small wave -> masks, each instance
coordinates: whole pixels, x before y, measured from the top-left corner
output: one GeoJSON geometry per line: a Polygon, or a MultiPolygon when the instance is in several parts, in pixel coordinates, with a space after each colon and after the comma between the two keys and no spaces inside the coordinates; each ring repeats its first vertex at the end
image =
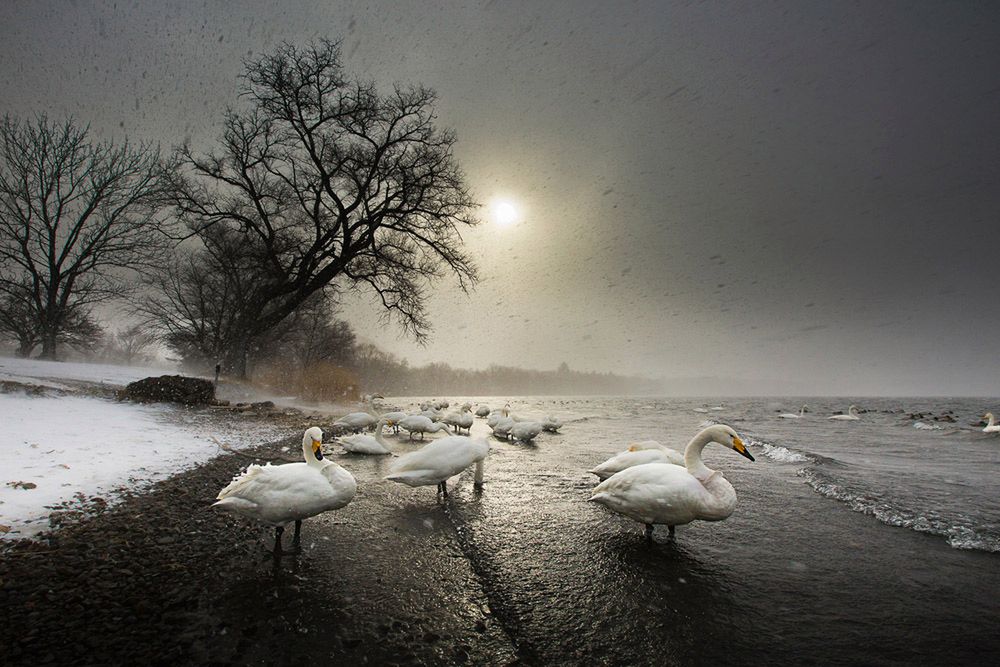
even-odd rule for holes
{"type": "Polygon", "coordinates": [[[943,430],[941,426],[932,424],[928,424],[920,421],[915,421],[912,426],[917,429],[922,430],[943,430]]]}
{"type": "Polygon", "coordinates": [[[795,451],[779,445],[775,445],[770,443],[752,438],[748,438],[749,443],[760,448],[765,456],[775,461],[783,463],[805,463],[814,462],[814,459],[800,452],[795,451]]]}
{"type": "Polygon", "coordinates": [[[803,469],[798,473],[804,476],[808,485],[822,495],[845,503],[854,511],[874,517],[887,525],[906,528],[916,531],[944,537],[952,548],[996,552],[1000,552],[1000,535],[992,534],[984,534],[971,525],[960,523],[961,518],[943,517],[932,511],[922,511],[899,507],[878,493],[856,491],[825,477],[815,470],[803,469]]]}

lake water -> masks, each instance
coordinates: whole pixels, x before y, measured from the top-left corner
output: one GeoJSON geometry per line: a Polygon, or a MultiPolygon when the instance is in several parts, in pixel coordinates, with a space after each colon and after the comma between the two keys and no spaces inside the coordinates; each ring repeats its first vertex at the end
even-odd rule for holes
{"type": "Polygon", "coordinates": [[[875,664],[983,662],[989,654],[1000,655],[1000,555],[1000,440],[971,426],[991,405],[978,400],[806,399],[812,410],[799,420],[779,419],[778,412],[797,412],[802,401],[750,400],[566,399],[511,399],[514,414],[555,414],[567,422],[559,435],[544,434],[531,446],[493,442],[483,494],[453,500],[450,515],[498,613],[525,660],[538,663],[677,664],[708,663],[875,664]],[[655,439],[680,450],[707,419],[730,424],[749,441],[756,463],[714,444],[704,450],[707,466],[722,471],[738,491],[739,505],[728,521],[680,526],[672,542],[660,527],[653,547],[645,545],[640,525],[586,501],[596,481],[586,470],[636,440],[655,439]],[[913,411],[954,414],[955,423],[919,420],[938,429],[914,427],[913,411]],[[854,401],[864,412],[856,423],[824,418],[854,401]]]}
{"type": "MultiPolygon", "coordinates": [[[[220,616],[231,629],[294,627],[264,643],[250,635],[238,660],[249,664],[326,658],[349,662],[446,663],[570,665],[814,664],[833,665],[992,664],[1000,657],[1000,483],[1000,440],[970,425],[998,403],[978,400],[805,399],[813,410],[800,420],[780,420],[779,412],[797,412],[802,400],[728,400],[722,403],[672,399],[484,398],[495,409],[509,399],[515,415],[554,415],[566,422],[559,434],[543,434],[530,446],[495,440],[483,420],[477,418],[472,435],[491,439],[483,491],[473,490],[471,470],[452,480],[449,500],[436,499],[433,487],[410,488],[384,480],[390,458],[347,455],[330,443],[330,456],[358,478],[358,496],[345,508],[305,522],[306,550],[281,577],[249,565],[245,585],[221,602],[220,616]],[[649,546],[640,525],[587,501],[597,481],[587,470],[638,440],[655,439],[681,450],[707,419],[730,424],[748,441],[756,463],[716,444],[705,448],[705,464],[724,473],[740,496],[734,515],[721,522],[700,522],[678,527],[673,541],[662,526],[649,546]],[[859,422],[836,422],[824,418],[854,402],[863,410],[859,422]],[[919,429],[907,413],[931,411],[919,429]],[[953,413],[954,424],[933,420],[953,413]]],[[[398,454],[421,446],[389,436],[398,454]]],[[[395,399],[388,402],[409,408],[416,399],[395,399]]]]}

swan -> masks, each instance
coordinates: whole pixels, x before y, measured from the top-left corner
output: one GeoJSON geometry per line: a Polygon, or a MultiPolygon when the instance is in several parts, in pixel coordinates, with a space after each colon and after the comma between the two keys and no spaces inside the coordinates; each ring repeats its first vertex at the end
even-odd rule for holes
{"type": "Polygon", "coordinates": [[[421,439],[423,439],[425,433],[434,433],[443,430],[447,433],[452,433],[445,424],[439,422],[433,421],[428,417],[423,415],[410,415],[399,421],[398,425],[409,433],[409,439],[412,439],[413,433],[420,433],[421,439]]]}
{"type": "Polygon", "coordinates": [[[1000,425],[997,424],[994,415],[989,412],[984,415],[984,419],[988,419],[988,424],[983,428],[983,432],[988,433],[1000,433],[1000,425]]]}
{"type": "Polygon", "coordinates": [[[491,412],[491,408],[486,405],[481,405],[476,408],[475,415],[482,418],[489,416],[491,412]]]}
{"type": "Polygon", "coordinates": [[[363,434],[352,435],[335,439],[338,444],[342,445],[347,452],[359,454],[384,455],[390,455],[393,453],[382,436],[383,427],[392,423],[384,417],[384,416],[378,423],[374,436],[363,434]]]}
{"type": "Polygon", "coordinates": [[[509,408],[509,403],[498,411],[494,411],[487,417],[487,424],[490,428],[494,428],[498,422],[502,419],[509,417],[510,413],[509,408]]]}
{"type": "Polygon", "coordinates": [[[512,429],[518,422],[515,422],[513,418],[504,416],[506,417],[500,417],[492,426],[494,436],[500,438],[509,439],[512,429]]]}
{"type": "Polygon", "coordinates": [[[399,430],[399,421],[400,421],[409,415],[405,412],[401,411],[391,411],[393,412],[383,413],[380,417],[386,421],[388,426],[393,428],[394,433],[398,434],[399,430]]]}
{"type": "Polygon", "coordinates": [[[542,424],[538,422],[521,421],[523,422],[515,422],[510,429],[510,435],[516,440],[525,443],[530,442],[542,432],[543,428],[542,424]]]}
{"type": "Polygon", "coordinates": [[[213,507],[245,516],[275,527],[275,553],[281,554],[281,539],[286,525],[295,521],[293,545],[298,548],[302,520],[324,512],[345,507],[356,494],[356,481],[350,472],[333,462],[324,460],[321,448],[323,433],[319,427],[311,427],[304,432],[302,446],[305,462],[263,466],[252,464],[219,493],[213,507]]]}
{"type": "Polygon", "coordinates": [[[467,436],[451,435],[434,441],[416,451],[403,455],[393,463],[385,479],[405,484],[413,487],[437,484],[439,493],[447,497],[447,479],[476,463],[474,484],[475,488],[481,488],[483,483],[483,462],[489,451],[489,445],[485,439],[473,439],[467,436]]]}
{"type": "Polygon", "coordinates": [[[708,408],[703,407],[699,407],[697,408],[693,408],[693,411],[704,414],[709,412],[708,408]]]}
{"type": "Polygon", "coordinates": [[[356,433],[362,430],[374,428],[380,419],[373,414],[378,414],[375,404],[375,400],[385,398],[380,394],[364,395],[363,401],[368,409],[368,412],[356,412],[350,413],[338,419],[333,425],[343,427],[356,433]]]}
{"type": "Polygon", "coordinates": [[[803,417],[806,410],[809,406],[804,404],[800,409],[800,411],[798,414],[790,413],[784,413],[779,415],[779,418],[786,419],[799,419],[803,417]]]}
{"type": "Polygon", "coordinates": [[[651,543],[654,524],[666,524],[672,537],[676,525],[686,524],[696,519],[712,521],[723,520],[733,513],[737,500],[736,491],[720,472],[709,469],[702,461],[702,451],[707,444],[714,442],[733,449],[753,462],[754,458],[733,429],[724,425],[715,425],[698,432],[685,448],[685,467],[666,463],[648,463],[627,468],[600,483],[589,500],[603,505],[613,511],[645,524],[646,539],[651,543]]]}
{"type": "Polygon", "coordinates": [[[847,414],[833,415],[826,418],[832,420],[849,421],[854,421],[861,420],[857,413],[857,408],[855,405],[851,405],[849,409],[847,414]]]}
{"type": "Polygon", "coordinates": [[[650,440],[632,444],[624,451],[610,458],[589,471],[602,481],[621,471],[634,466],[649,463],[667,463],[681,466],[685,465],[684,455],[673,449],[662,445],[658,442],[650,440]]]}
{"type": "Polygon", "coordinates": [[[470,429],[474,420],[472,414],[468,411],[472,408],[468,404],[464,404],[460,411],[449,413],[442,418],[441,421],[453,427],[457,430],[462,429],[470,429]]]}
{"type": "Polygon", "coordinates": [[[554,433],[558,431],[563,425],[563,422],[560,420],[551,416],[547,416],[541,423],[543,430],[554,433]]]}

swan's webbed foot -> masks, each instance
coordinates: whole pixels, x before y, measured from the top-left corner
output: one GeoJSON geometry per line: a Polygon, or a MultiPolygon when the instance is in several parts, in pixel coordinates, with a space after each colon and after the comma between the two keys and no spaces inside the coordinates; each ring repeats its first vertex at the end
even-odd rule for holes
{"type": "Polygon", "coordinates": [[[645,537],[647,544],[653,544],[653,532],[654,528],[653,524],[648,524],[648,522],[645,526],[645,537]]]}

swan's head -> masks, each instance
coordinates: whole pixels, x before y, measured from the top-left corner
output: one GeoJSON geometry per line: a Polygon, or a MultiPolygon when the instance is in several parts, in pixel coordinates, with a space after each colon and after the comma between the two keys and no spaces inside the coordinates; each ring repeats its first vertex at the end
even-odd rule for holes
{"type": "Polygon", "coordinates": [[[317,461],[323,459],[322,449],[323,431],[318,427],[311,427],[305,431],[303,438],[303,447],[310,446],[317,461]]]}
{"type": "Polygon", "coordinates": [[[713,441],[730,448],[752,461],[756,460],[749,452],[746,446],[735,431],[731,427],[724,425],[716,425],[705,430],[710,434],[713,441]]]}

